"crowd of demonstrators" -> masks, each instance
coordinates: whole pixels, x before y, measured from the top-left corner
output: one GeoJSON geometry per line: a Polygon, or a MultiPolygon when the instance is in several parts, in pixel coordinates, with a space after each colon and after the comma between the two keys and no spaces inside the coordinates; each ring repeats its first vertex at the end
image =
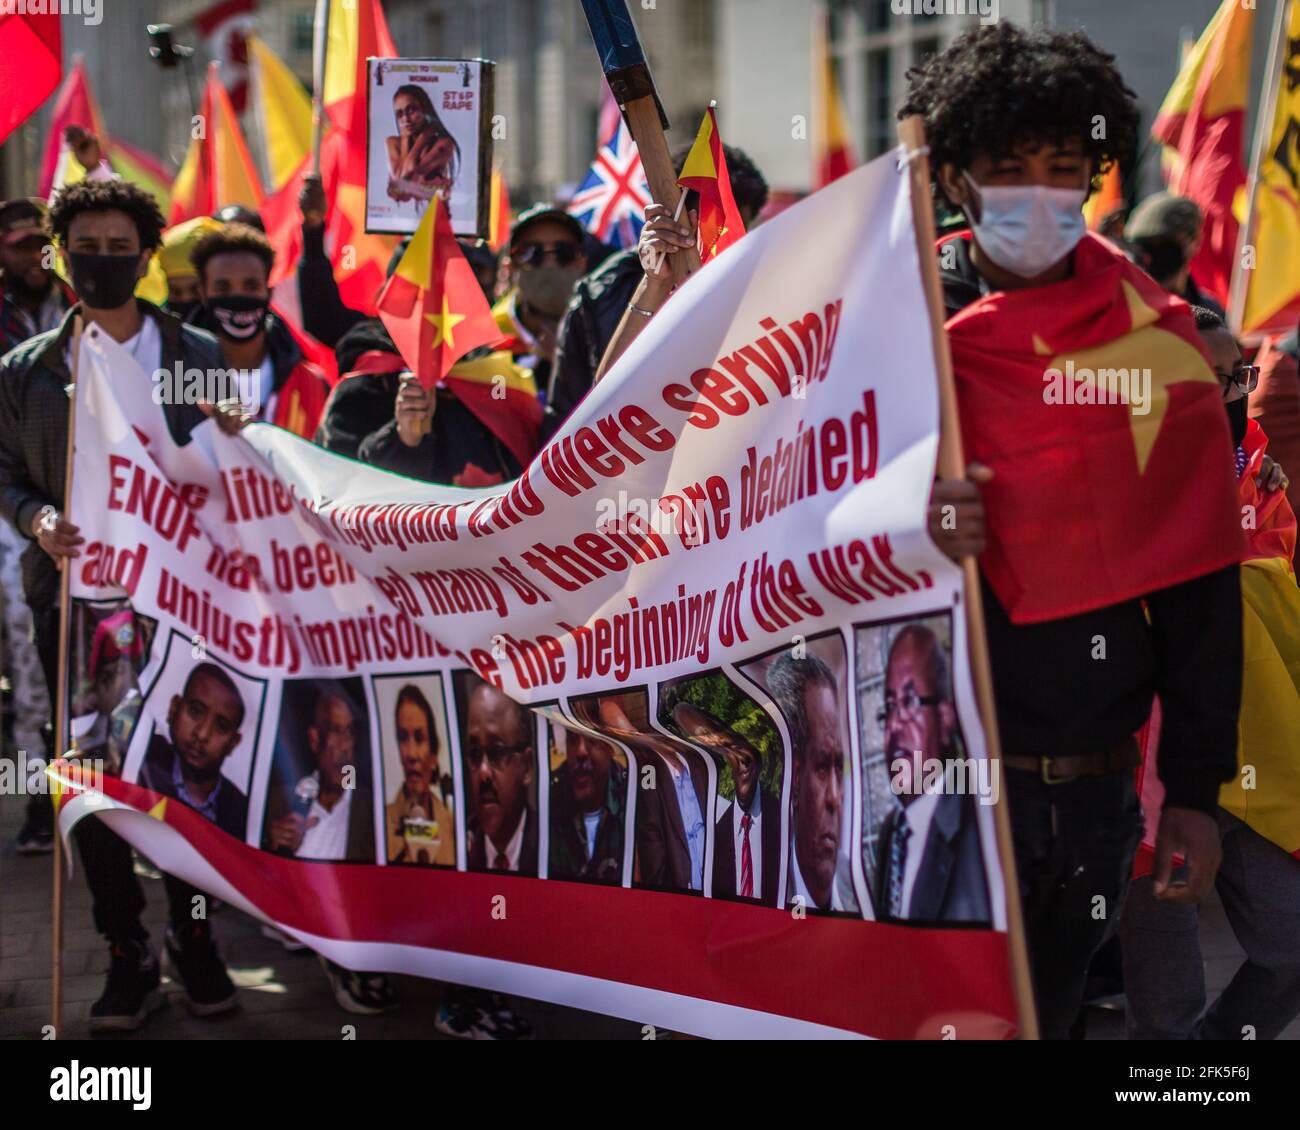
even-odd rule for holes
{"type": "MultiPolygon", "coordinates": [[[[673,257],[696,242],[694,200],[688,195],[682,217],[652,204],[639,245],[607,258],[574,217],[546,202],[519,215],[500,261],[482,241],[459,241],[501,329],[503,343],[468,354],[433,390],[421,386],[380,320],[344,303],[324,243],[327,200],[319,177],[306,177],[301,197],[303,247],[296,274],[305,331],[334,351],[340,378],[332,390],[269,302],[273,250],[258,214],[235,204],[166,232],[153,198],[107,173],[88,134],[75,140],[94,176],[57,194],[49,213],[25,200],[0,206],[0,498],[7,662],[18,676],[29,623],[40,671],[15,681],[20,743],[48,749],[48,688],[57,686],[59,572],[83,542],[62,512],[72,337],[77,318],[117,340],[146,371],[189,369],[243,373],[255,395],[221,405],[164,404],[167,427],[180,445],[209,413],[229,433],[256,419],[286,428],[328,450],[425,482],[477,487],[515,479],[534,453],[512,449],[497,426],[456,395],[454,377],[503,378],[536,390],[545,412],[539,444],[554,433],[673,295],[673,257]],[[133,297],[156,248],[170,288],[165,309],[133,297]],[[44,252],[55,239],[72,287],[60,283],[44,252]],[[20,546],[23,607],[15,607],[11,574],[20,546]]],[[[1014,624],[986,578],[981,583],[1019,882],[1040,1026],[1051,1039],[1077,1034],[1090,962],[1118,934],[1123,948],[1131,1036],[1232,1036],[1243,1023],[1275,1036],[1300,1010],[1300,863],[1218,807],[1219,789],[1236,771],[1244,664],[1241,567],[1234,565],[1106,608],[1032,625],[1014,624]],[[1249,960],[1204,1018],[1196,905],[1216,884],[1249,960]],[[1129,884],[1143,823],[1135,779],[1141,730],[1157,697],[1178,706],[1163,716],[1157,769],[1166,799],[1157,819],[1155,873],[1129,884]],[[1111,661],[1093,660],[1095,638],[1105,637],[1111,661]],[[1095,915],[1096,898],[1126,911],[1095,915]]],[[[948,317],[994,292],[1042,292],[1073,276],[1075,249],[1086,234],[1081,205],[1118,154],[1131,150],[1138,124],[1135,100],[1108,56],[1080,33],[1028,31],[1005,22],[971,31],[910,72],[903,112],[923,115],[937,203],[962,214],[969,228],[938,256],[948,317]]],[[[1274,440],[1254,485],[1262,492],[1287,490],[1286,466],[1300,466],[1300,383],[1296,335],[1265,347],[1260,378],[1190,275],[1203,221],[1194,202],[1162,193],[1107,222],[1125,252],[1166,289],[1196,305],[1196,320],[1222,385],[1236,453],[1207,434],[1203,459],[1234,459],[1241,479],[1249,412],[1274,440]]],[[[92,819],[75,832],[98,928],[111,946],[107,986],[91,1010],[92,1029],[136,1029],[158,1001],[159,964],[139,917],[146,902],[126,842],[92,819]]],[[[151,786],[233,829],[246,817],[246,799],[220,776],[220,763],[237,744],[243,703],[218,670],[199,667],[176,699],[145,765],[151,786]],[[225,718],[224,741],[190,756],[187,717],[199,711],[225,718]]],[[[193,887],[164,875],[170,917],[164,947],[195,1011],[207,1015],[233,1008],[237,996],[205,920],[192,918],[193,887]]],[[[953,559],[982,552],[988,540],[981,492],[992,472],[973,465],[964,480],[935,482],[929,512],[930,538],[953,559]]],[[[434,1025],[453,1036],[526,1038],[529,1028],[502,996],[449,985],[434,1025]]],[[[397,1005],[389,979],[324,962],[337,1002],[348,1011],[376,1014],[397,1005]]],[[[733,193],[747,227],[767,202],[767,182],[743,151],[725,148],[733,193]]],[[[50,805],[36,797],[20,839],[23,850],[50,850],[50,805]]],[[[698,889],[698,861],[683,858],[678,885],[698,889]]],[[[296,825],[287,847],[297,853],[307,837],[296,825]]]]}

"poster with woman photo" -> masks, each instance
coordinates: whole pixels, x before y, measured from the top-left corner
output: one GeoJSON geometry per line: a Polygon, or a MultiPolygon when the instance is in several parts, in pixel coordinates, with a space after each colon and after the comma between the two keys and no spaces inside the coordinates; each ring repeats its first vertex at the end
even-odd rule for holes
{"type": "Polygon", "coordinates": [[[414,232],[435,197],[443,198],[456,235],[486,238],[489,226],[494,63],[482,60],[432,59],[372,59],[368,60],[368,111],[366,231],[405,234],[414,232]]]}
{"type": "Polygon", "coordinates": [[[373,683],[378,721],[384,789],[386,856],[390,864],[456,866],[455,787],[442,680],[437,672],[374,678],[373,683]]]}

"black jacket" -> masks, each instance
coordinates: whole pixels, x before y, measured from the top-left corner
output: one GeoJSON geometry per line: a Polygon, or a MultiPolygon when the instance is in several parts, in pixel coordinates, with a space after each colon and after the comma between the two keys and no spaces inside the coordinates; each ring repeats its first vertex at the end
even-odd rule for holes
{"type": "MultiPolygon", "coordinates": [[[[761,853],[761,886],[754,897],[770,907],[776,905],[778,882],[780,872],[782,827],[780,797],[776,794],[765,791],[760,787],[761,840],[751,839],[751,852],[761,853]]],[[[736,879],[736,850],[733,807],[737,802],[734,798],[732,804],[727,806],[715,823],[712,897],[739,898],[736,879]]]]}
{"type": "MultiPolygon", "coordinates": [[[[56,603],[59,591],[58,571],[30,534],[33,517],[47,504],[63,510],[69,403],[66,389],[72,379],[63,356],[79,306],[74,306],[58,329],[30,339],[0,359],[0,513],[31,541],[22,558],[24,593],[33,608],[56,603]]],[[[210,335],[141,300],[141,312],[157,321],[161,339],[161,368],[171,371],[179,360],[183,368],[205,370],[223,367],[219,345],[210,335]]],[[[163,411],[173,438],[179,445],[188,442],[191,431],[206,418],[195,404],[164,404],[163,411]]]]}
{"type": "MultiPolygon", "coordinates": [[[[173,772],[177,755],[175,748],[161,733],[155,733],[151,738],[139,774],[139,784],[161,795],[189,803],[185,797],[179,796],[173,781],[173,772]]],[[[242,841],[246,837],[248,809],[247,797],[229,779],[223,776],[217,793],[215,823],[220,829],[242,841]]]]}
{"type": "MultiPolygon", "coordinates": [[[[1005,754],[1049,756],[1105,751],[1137,733],[1149,716],[1154,695],[1160,694],[1163,710],[1158,766],[1168,805],[1214,813],[1220,784],[1236,772],[1237,725],[1243,674],[1243,617],[1239,567],[1235,565],[1145,596],[1145,602],[1134,600],[1064,619],[1014,626],[985,578],[982,583],[999,726],[1005,754]],[[1105,659],[1092,658],[1099,638],[1105,642],[1105,659]]],[[[958,238],[944,245],[956,247],[948,269],[939,255],[947,316],[951,317],[980,296],[980,279],[971,262],[967,240],[958,238]]],[[[1229,459],[1229,451],[1207,450],[1203,457],[1229,459]]]]}
{"type": "Polygon", "coordinates": [[[314,228],[302,227],[303,247],[297,269],[299,295],[303,318],[303,328],[312,336],[330,348],[334,348],[342,336],[367,317],[363,312],[349,307],[342,301],[332,267],[324,249],[324,225],[314,228]]]}
{"type": "MultiPolygon", "coordinates": [[[[922,852],[908,911],[903,919],[920,922],[949,922],[986,923],[991,920],[990,905],[974,797],[969,794],[945,793],[939,797],[929,823],[924,843],[909,842],[906,850],[922,852]]],[[[873,893],[878,920],[889,920],[890,860],[892,841],[904,816],[900,807],[889,811],[881,828],[876,887],[873,893]]]]}
{"type": "Polygon", "coordinates": [[[542,428],[543,439],[547,440],[560,428],[592,386],[602,357],[632,297],[644,275],[635,248],[612,256],[596,270],[579,281],[559,329],[555,362],[550,379],[542,428]]]}

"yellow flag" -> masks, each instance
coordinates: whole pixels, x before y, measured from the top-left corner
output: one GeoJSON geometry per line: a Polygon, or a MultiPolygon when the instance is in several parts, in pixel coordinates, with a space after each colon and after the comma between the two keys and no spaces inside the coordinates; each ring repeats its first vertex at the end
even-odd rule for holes
{"type": "Polygon", "coordinates": [[[278,190],[292,175],[310,151],[312,142],[312,110],[309,96],[293,71],[257,37],[248,37],[248,52],[253,104],[265,152],[271,191],[278,190]]]}
{"type": "Polygon", "coordinates": [[[1300,276],[1295,269],[1300,257],[1300,83],[1293,80],[1300,65],[1300,2],[1292,4],[1282,48],[1285,53],[1280,71],[1276,110],[1259,174],[1253,239],[1254,263],[1244,262],[1240,276],[1248,286],[1241,331],[1293,328],[1296,321],[1296,310],[1281,314],[1300,301],[1300,276]]]}

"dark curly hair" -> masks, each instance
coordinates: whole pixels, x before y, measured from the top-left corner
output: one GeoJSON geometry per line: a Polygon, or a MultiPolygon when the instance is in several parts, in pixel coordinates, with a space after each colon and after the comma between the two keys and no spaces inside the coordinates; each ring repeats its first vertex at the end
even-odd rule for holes
{"type": "Polygon", "coordinates": [[[72,221],[82,213],[116,211],[125,213],[135,225],[142,251],[155,249],[159,246],[165,223],[157,201],[150,193],[135,185],[119,179],[90,181],[85,180],[61,189],[54,198],[49,211],[50,230],[60,245],[66,246],[72,221]]]}
{"type": "Polygon", "coordinates": [[[274,250],[266,235],[249,225],[238,223],[228,223],[204,236],[197,242],[191,254],[191,262],[200,280],[204,279],[206,265],[214,258],[222,254],[249,253],[259,258],[264,263],[268,277],[275,259],[274,250]]]}
{"type": "Polygon", "coordinates": [[[908,92],[898,117],[923,114],[932,170],[936,172],[947,163],[964,170],[977,155],[1002,160],[1026,144],[1061,144],[1079,140],[1093,167],[1092,191],[1115,160],[1129,155],[1136,149],[1138,116],[1135,93],[1127,87],[1114,64],[1114,57],[1099,49],[1082,33],[1023,29],[1005,20],[965,32],[945,49],[907,72],[908,92]],[[1104,124],[1104,138],[1094,137],[1094,120],[1099,117],[1104,124]]]}

